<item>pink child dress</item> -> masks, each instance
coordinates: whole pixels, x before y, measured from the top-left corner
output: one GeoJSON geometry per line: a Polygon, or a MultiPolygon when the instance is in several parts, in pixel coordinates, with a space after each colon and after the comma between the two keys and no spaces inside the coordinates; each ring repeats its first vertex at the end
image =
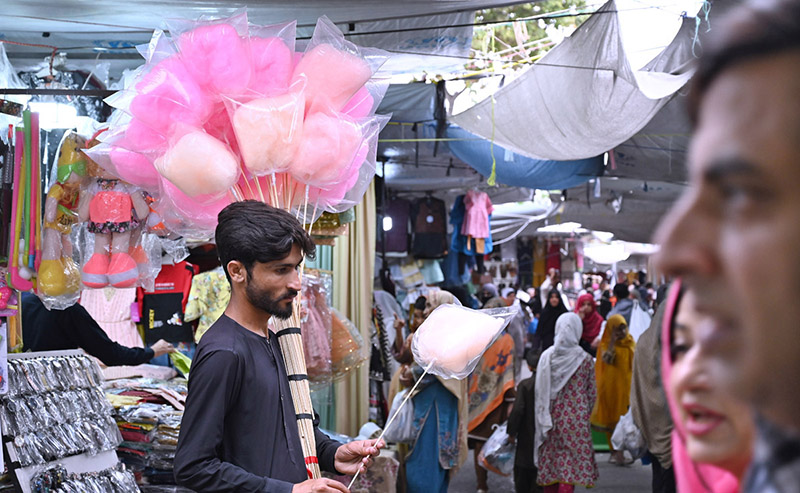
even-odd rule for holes
{"type": "Polygon", "coordinates": [[[487,193],[475,190],[469,190],[464,197],[465,215],[462,225],[461,234],[467,236],[474,238],[490,238],[489,223],[489,216],[493,209],[491,201],[487,193]]]}

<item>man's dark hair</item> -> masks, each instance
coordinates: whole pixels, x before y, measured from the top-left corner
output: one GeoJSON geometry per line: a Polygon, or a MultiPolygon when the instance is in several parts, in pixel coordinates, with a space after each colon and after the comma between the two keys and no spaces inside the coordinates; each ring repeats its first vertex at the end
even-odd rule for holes
{"type": "Polygon", "coordinates": [[[282,259],[289,255],[294,244],[298,244],[304,256],[314,259],[316,248],[314,242],[297,219],[291,213],[254,200],[248,200],[240,202],[235,202],[225,207],[218,215],[218,225],[215,232],[215,237],[219,258],[229,282],[231,281],[226,265],[233,260],[241,262],[250,277],[255,262],[264,263],[282,259]]]}
{"type": "Polygon", "coordinates": [[[536,350],[530,349],[525,353],[524,358],[527,364],[532,371],[535,371],[538,365],[540,359],[541,353],[536,350]]]}
{"type": "Polygon", "coordinates": [[[700,106],[706,92],[716,78],[723,72],[732,66],[754,59],[778,54],[793,49],[800,49],[800,3],[796,0],[753,0],[736,7],[715,27],[705,44],[703,53],[699,60],[698,68],[692,80],[689,98],[689,113],[693,123],[698,124],[700,106]]]}
{"type": "Polygon", "coordinates": [[[422,311],[425,309],[427,301],[425,296],[420,296],[415,300],[414,305],[415,310],[419,310],[422,311]]]}
{"type": "Polygon", "coordinates": [[[627,283],[616,283],[613,288],[613,292],[618,301],[629,297],[630,293],[627,283]]]}

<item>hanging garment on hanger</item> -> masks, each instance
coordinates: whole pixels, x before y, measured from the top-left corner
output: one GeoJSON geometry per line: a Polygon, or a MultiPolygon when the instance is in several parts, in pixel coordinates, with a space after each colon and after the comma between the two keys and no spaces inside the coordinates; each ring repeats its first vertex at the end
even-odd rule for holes
{"type": "Polygon", "coordinates": [[[189,296],[185,311],[184,322],[191,322],[198,320],[197,329],[195,333],[195,342],[198,342],[203,335],[224,312],[230,299],[231,291],[230,284],[221,268],[200,273],[193,277],[189,296]]]}
{"type": "Polygon", "coordinates": [[[94,289],[84,290],[81,294],[80,303],[107,334],[111,340],[127,347],[144,347],[143,342],[132,319],[132,311],[136,298],[136,288],[129,288],[119,289],[109,287],[101,289],[94,289]]]}
{"type": "Polygon", "coordinates": [[[441,258],[445,256],[447,249],[447,234],[446,211],[444,201],[430,197],[415,200],[411,207],[411,215],[413,228],[412,253],[416,258],[441,258]]]}
{"type": "Polygon", "coordinates": [[[461,233],[466,236],[470,236],[476,238],[486,238],[490,237],[489,222],[489,215],[493,212],[493,207],[490,199],[487,193],[475,190],[469,190],[464,198],[465,212],[465,217],[462,226],[461,233]]]}
{"type": "MultiPolygon", "coordinates": [[[[383,216],[391,218],[391,228],[387,231],[379,232],[378,237],[376,251],[381,252],[382,248],[381,244],[382,234],[386,242],[385,249],[386,253],[395,256],[403,256],[407,255],[409,248],[409,221],[411,206],[410,202],[404,199],[399,198],[395,198],[388,201],[383,216]]],[[[378,227],[383,228],[384,224],[379,224],[378,227]]]]}
{"type": "Polygon", "coordinates": [[[197,267],[187,262],[183,261],[173,265],[163,265],[161,270],[155,281],[154,291],[145,291],[140,288],[139,297],[142,310],[141,322],[144,328],[145,343],[149,345],[161,339],[174,343],[184,342],[191,343],[194,339],[193,326],[185,321],[185,310],[192,284],[192,279],[197,271],[197,267]]]}

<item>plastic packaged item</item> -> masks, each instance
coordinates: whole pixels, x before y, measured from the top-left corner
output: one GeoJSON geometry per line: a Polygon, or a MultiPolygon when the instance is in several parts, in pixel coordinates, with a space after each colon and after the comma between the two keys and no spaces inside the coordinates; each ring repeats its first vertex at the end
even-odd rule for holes
{"type": "Polygon", "coordinates": [[[340,312],[334,308],[331,308],[332,314],[332,366],[334,379],[341,379],[351,371],[359,367],[369,359],[369,347],[365,344],[363,339],[356,326],[340,312]]]}
{"type": "Polygon", "coordinates": [[[332,316],[331,310],[328,305],[324,285],[321,278],[313,273],[306,272],[302,279],[302,301],[303,307],[301,311],[304,315],[301,321],[301,332],[308,376],[311,384],[321,384],[330,382],[332,378],[331,346],[332,316]]]}
{"type": "Polygon", "coordinates": [[[611,441],[615,450],[627,450],[635,460],[642,457],[647,453],[647,446],[641,433],[634,421],[630,408],[627,413],[621,417],[612,435],[611,441]]]}
{"type": "Polygon", "coordinates": [[[177,351],[169,354],[169,356],[176,370],[182,374],[185,378],[189,378],[189,373],[192,361],[189,357],[182,353],[177,351]]]}
{"type": "Polygon", "coordinates": [[[87,175],[87,160],[80,150],[86,146],[85,139],[73,132],[65,132],[57,151],[56,180],[48,191],[45,200],[42,245],[42,259],[37,272],[37,293],[48,309],[63,309],[77,302],[80,291],[80,270],[74,258],[70,235],[73,225],[78,222],[78,206],[80,190],[87,175]]]}
{"type": "Polygon", "coordinates": [[[474,370],[484,352],[495,341],[517,312],[518,307],[510,307],[485,310],[474,310],[461,306],[450,304],[444,304],[436,308],[416,331],[413,338],[411,347],[415,362],[422,368],[427,368],[428,372],[446,379],[464,379],[474,370]]]}
{"type": "Polygon", "coordinates": [[[507,422],[496,426],[492,434],[484,445],[479,455],[478,460],[482,467],[488,470],[504,476],[509,476],[513,471],[516,446],[508,441],[507,422]]]}
{"type": "Polygon", "coordinates": [[[400,411],[386,430],[383,437],[387,442],[413,444],[415,441],[419,430],[414,427],[414,409],[413,400],[409,399],[403,407],[400,407],[410,389],[403,389],[395,395],[390,409],[389,416],[393,416],[400,411]]]}
{"type": "Polygon", "coordinates": [[[312,38],[295,68],[293,76],[295,80],[301,77],[306,78],[306,113],[329,108],[339,112],[356,92],[369,81],[373,74],[389,57],[382,50],[362,48],[344,39],[344,34],[324,15],[318,21],[312,38]]]}

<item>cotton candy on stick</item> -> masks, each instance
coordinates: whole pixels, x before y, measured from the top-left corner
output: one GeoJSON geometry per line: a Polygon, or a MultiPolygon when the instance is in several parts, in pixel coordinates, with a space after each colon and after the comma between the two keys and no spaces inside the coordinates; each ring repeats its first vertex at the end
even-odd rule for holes
{"type": "Polygon", "coordinates": [[[447,379],[453,378],[460,379],[466,378],[474,369],[483,353],[489,347],[506,324],[504,319],[464,307],[450,304],[445,304],[436,308],[426,319],[415,333],[412,342],[412,350],[416,364],[425,367],[430,366],[429,372],[447,379]]]}
{"type": "Polygon", "coordinates": [[[273,37],[263,38],[257,37],[250,37],[250,53],[253,72],[249,84],[249,88],[257,93],[268,94],[275,90],[288,88],[291,80],[294,66],[294,53],[281,38],[273,37]]]}
{"type": "Polygon", "coordinates": [[[341,110],[349,100],[372,76],[372,70],[366,61],[358,56],[339,49],[328,43],[323,43],[315,46],[305,53],[299,61],[294,71],[294,80],[304,77],[306,81],[306,113],[329,107],[337,111],[341,110]]]}
{"type": "Polygon", "coordinates": [[[244,165],[253,175],[260,176],[287,170],[299,147],[303,130],[303,115],[304,99],[301,92],[293,92],[274,97],[256,99],[236,107],[232,114],[233,128],[236,135],[244,165]]]}
{"type": "Polygon", "coordinates": [[[243,91],[249,84],[252,70],[248,43],[240,37],[235,27],[227,23],[220,23],[202,26],[181,34],[178,40],[178,44],[183,61],[188,72],[200,86],[215,95],[243,91]]]}
{"type": "Polygon", "coordinates": [[[238,160],[224,143],[200,130],[190,130],[177,140],[163,156],[155,161],[155,166],[159,173],[184,193],[195,200],[214,199],[227,192],[237,181],[240,170],[238,160]]]}
{"type": "Polygon", "coordinates": [[[312,113],[306,117],[303,126],[303,135],[289,170],[292,176],[301,183],[322,188],[327,188],[335,184],[352,161],[362,142],[362,134],[357,125],[351,120],[343,116],[329,115],[325,113],[312,113]]]}

